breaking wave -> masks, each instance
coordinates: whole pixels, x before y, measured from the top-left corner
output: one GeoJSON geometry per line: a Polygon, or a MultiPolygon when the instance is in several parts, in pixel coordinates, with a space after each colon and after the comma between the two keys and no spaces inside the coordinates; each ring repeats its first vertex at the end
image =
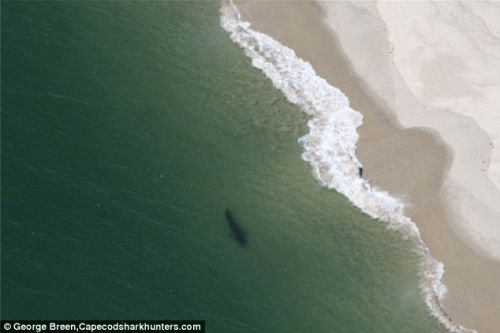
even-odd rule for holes
{"type": "Polygon", "coordinates": [[[420,286],[427,305],[431,312],[449,331],[459,333],[478,333],[474,330],[465,328],[452,322],[443,309],[441,303],[446,293],[446,286],[441,282],[444,271],[444,265],[432,257],[428,248],[423,242],[418,229],[414,222],[404,214],[404,203],[385,192],[373,187],[359,176],[360,163],[355,155],[358,138],[357,129],[362,123],[362,114],[350,107],[348,97],[317,74],[310,64],[297,57],[294,51],[268,36],[251,29],[249,23],[241,20],[240,13],[232,2],[223,2],[221,10],[221,26],[229,32],[232,40],[240,46],[251,60],[253,66],[261,70],[272,82],[275,87],[282,91],[288,101],[299,106],[302,111],[312,117],[308,122],[309,133],[298,140],[304,149],[302,158],[311,165],[314,176],[322,186],[340,192],[365,213],[384,223],[391,229],[399,231],[405,239],[409,239],[413,243],[420,258],[420,286]]]}

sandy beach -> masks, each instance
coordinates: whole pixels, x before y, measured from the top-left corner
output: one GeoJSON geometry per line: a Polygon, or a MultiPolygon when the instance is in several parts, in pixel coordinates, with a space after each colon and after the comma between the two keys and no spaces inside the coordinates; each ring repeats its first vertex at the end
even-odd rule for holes
{"type": "MultiPolygon", "coordinates": [[[[500,232],[499,191],[492,180],[495,176],[495,160],[491,161],[492,142],[487,132],[477,125],[471,118],[444,111],[432,112],[413,94],[393,62],[393,45],[389,42],[387,28],[370,3],[364,8],[355,8],[350,3],[336,2],[319,5],[314,2],[266,2],[238,1],[237,5],[244,19],[252,24],[253,29],[267,34],[295,51],[299,57],[311,63],[318,74],[349,97],[352,108],[364,114],[363,124],[358,130],[360,136],[357,155],[364,168],[364,177],[373,185],[405,201],[407,205],[406,213],[418,226],[424,242],[430,249],[433,256],[445,265],[444,282],[448,289],[443,309],[453,322],[483,333],[496,333],[500,324],[496,315],[500,312],[500,232]],[[490,161],[493,168],[489,170],[490,161]]],[[[385,15],[390,16],[391,12],[386,8],[385,15]]]]}
{"type": "MultiPolygon", "coordinates": [[[[418,3],[402,2],[369,2],[365,3],[335,2],[320,2],[326,14],[324,22],[335,33],[344,52],[355,71],[372,92],[388,106],[387,111],[396,115],[399,122],[405,127],[423,127],[436,130],[446,144],[452,148],[454,157],[443,183],[442,191],[452,208],[455,231],[480,254],[500,261],[500,187],[497,174],[500,119],[497,112],[500,70],[500,44],[497,36],[500,32],[489,17],[480,11],[489,3],[479,5],[472,3],[459,4],[427,1],[418,3]]],[[[489,4],[490,13],[500,13],[500,7],[489,4]]]]}

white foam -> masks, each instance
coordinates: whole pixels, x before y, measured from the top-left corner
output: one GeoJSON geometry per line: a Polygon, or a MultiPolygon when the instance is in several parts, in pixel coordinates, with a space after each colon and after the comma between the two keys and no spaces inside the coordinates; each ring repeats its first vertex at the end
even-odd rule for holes
{"type": "Polygon", "coordinates": [[[240,13],[231,1],[224,3],[221,9],[221,26],[229,32],[232,40],[240,46],[252,61],[253,66],[261,70],[286,97],[288,101],[299,106],[301,110],[311,116],[308,123],[309,133],[299,139],[304,149],[302,158],[312,166],[314,176],[321,185],[327,188],[336,190],[344,195],[355,205],[368,215],[387,224],[389,228],[399,231],[403,236],[414,244],[416,252],[420,255],[420,286],[425,298],[425,302],[435,317],[452,332],[471,333],[476,331],[454,324],[443,310],[441,303],[446,293],[446,287],[441,281],[444,271],[444,265],[432,257],[427,246],[423,243],[417,226],[404,213],[404,202],[372,186],[358,176],[360,164],[355,154],[358,135],[356,130],[362,123],[362,114],[349,107],[349,99],[339,90],[317,75],[311,64],[297,57],[294,51],[268,36],[251,29],[249,23],[241,20],[240,13]]]}

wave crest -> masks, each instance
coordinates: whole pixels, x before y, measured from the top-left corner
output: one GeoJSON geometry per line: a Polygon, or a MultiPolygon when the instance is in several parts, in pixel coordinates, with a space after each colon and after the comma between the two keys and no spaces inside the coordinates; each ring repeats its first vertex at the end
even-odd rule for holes
{"type": "Polygon", "coordinates": [[[232,40],[240,46],[251,60],[253,66],[261,70],[284,95],[288,101],[298,106],[304,112],[312,117],[308,122],[309,133],[298,140],[304,149],[302,158],[311,165],[314,176],[323,187],[336,190],[345,196],[366,214],[384,223],[391,229],[396,230],[413,243],[420,258],[420,286],[427,305],[431,312],[449,331],[459,333],[477,333],[477,331],[465,328],[452,322],[442,307],[441,302],[446,293],[446,287],[441,280],[444,273],[444,265],[432,257],[428,248],[423,242],[416,224],[404,214],[404,202],[372,186],[359,176],[360,163],[356,156],[356,146],[358,139],[357,127],[361,126],[363,118],[361,113],[350,108],[348,97],[317,75],[311,64],[299,58],[293,50],[283,45],[269,36],[251,29],[249,22],[242,21],[239,11],[230,0],[224,3],[221,9],[221,25],[230,35],[232,40]]]}

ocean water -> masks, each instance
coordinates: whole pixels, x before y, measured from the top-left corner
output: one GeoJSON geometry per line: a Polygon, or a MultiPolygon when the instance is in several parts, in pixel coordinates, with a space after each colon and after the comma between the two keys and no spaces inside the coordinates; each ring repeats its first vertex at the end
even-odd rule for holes
{"type": "Polygon", "coordinates": [[[249,60],[220,25],[220,2],[19,2],[2,2],[2,108],[1,317],[9,319],[206,319],[207,332],[446,332],[428,310],[419,287],[419,258],[410,243],[363,213],[338,192],[321,187],[311,172],[311,166],[300,158],[304,150],[297,140],[308,133],[308,117],[292,104],[249,60]],[[231,238],[223,212],[229,208],[247,234],[247,246],[241,247],[231,238]]]}

